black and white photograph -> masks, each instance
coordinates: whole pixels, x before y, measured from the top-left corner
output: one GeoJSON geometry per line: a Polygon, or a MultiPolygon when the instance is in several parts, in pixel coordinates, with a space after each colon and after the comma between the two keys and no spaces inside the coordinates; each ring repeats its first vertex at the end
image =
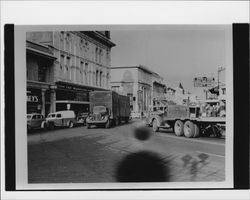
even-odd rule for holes
{"type": "Polygon", "coordinates": [[[161,1],[157,2],[145,1],[131,2],[100,1],[96,3],[59,1],[50,3],[45,2],[31,3],[4,3],[3,25],[4,41],[3,45],[4,65],[4,82],[3,89],[5,102],[0,104],[4,114],[1,139],[3,162],[1,172],[5,199],[18,199],[25,196],[29,199],[148,199],[156,197],[158,199],[232,199],[246,197],[247,190],[240,194],[235,190],[248,188],[249,168],[249,141],[249,117],[247,113],[248,73],[246,58],[249,48],[245,43],[248,25],[236,23],[246,23],[249,12],[245,2],[181,2],[176,3],[161,1]],[[11,18],[6,17],[7,12],[11,18]]]}
{"type": "Polygon", "coordinates": [[[224,187],[232,184],[232,161],[229,154],[233,151],[232,138],[233,132],[227,129],[227,114],[231,112],[227,99],[227,79],[232,79],[232,38],[230,25],[175,25],[139,26],[42,26],[18,27],[17,34],[22,31],[25,38],[26,104],[26,122],[27,165],[25,166],[28,186],[39,188],[56,186],[69,183],[81,184],[88,188],[109,188],[110,184],[115,187],[126,188],[135,183],[143,183],[139,187],[167,187],[191,188],[196,187],[224,187]]]}

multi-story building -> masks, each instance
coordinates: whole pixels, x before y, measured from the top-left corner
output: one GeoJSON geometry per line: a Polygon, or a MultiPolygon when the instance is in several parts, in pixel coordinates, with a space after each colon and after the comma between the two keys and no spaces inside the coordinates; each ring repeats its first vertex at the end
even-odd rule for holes
{"type": "Polygon", "coordinates": [[[130,97],[130,101],[131,111],[139,114],[148,112],[149,108],[153,103],[154,99],[164,97],[165,86],[162,82],[162,78],[156,73],[141,65],[137,66],[112,67],[111,68],[111,89],[119,93],[126,95],[130,97]]]}
{"type": "Polygon", "coordinates": [[[49,31],[45,32],[27,32],[27,40],[34,42],[47,47],[55,58],[52,69],[50,72],[52,86],[50,87],[51,101],[50,112],[61,110],[71,109],[77,112],[87,112],[89,108],[89,92],[95,90],[105,90],[110,89],[110,74],[111,52],[111,48],[116,45],[110,41],[110,32],[108,31],[49,31]]]}
{"type": "Polygon", "coordinates": [[[26,58],[27,68],[26,72],[27,84],[27,113],[34,113],[32,112],[40,113],[44,115],[50,111],[52,105],[51,101],[54,95],[52,89],[54,84],[52,75],[54,62],[56,58],[53,55],[51,50],[47,47],[43,45],[29,41],[26,41],[26,58]]]}

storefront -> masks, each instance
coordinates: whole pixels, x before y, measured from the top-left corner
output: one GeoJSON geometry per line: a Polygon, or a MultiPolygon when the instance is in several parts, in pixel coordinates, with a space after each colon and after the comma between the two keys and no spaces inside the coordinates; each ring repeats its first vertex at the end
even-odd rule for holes
{"type": "Polygon", "coordinates": [[[89,98],[89,93],[90,91],[99,90],[105,90],[103,89],[87,86],[82,86],[80,85],[63,82],[57,82],[56,87],[57,87],[56,92],[56,111],[67,110],[73,110],[76,114],[81,113],[89,112],[89,105],[90,107],[89,98]]]}
{"type": "Polygon", "coordinates": [[[50,49],[46,46],[30,41],[26,41],[26,68],[27,86],[26,90],[27,96],[27,113],[39,113],[45,116],[50,112],[54,110],[54,98],[55,92],[53,82],[53,67],[55,58],[52,53],[50,49]]]}
{"type": "Polygon", "coordinates": [[[51,108],[51,95],[52,90],[51,90],[49,85],[42,85],[37,83],[31,82],[33,81],[28,81],[27,90],[27,114],[30,113],[39,113],[45,116],[50,112],[51,108]]]}

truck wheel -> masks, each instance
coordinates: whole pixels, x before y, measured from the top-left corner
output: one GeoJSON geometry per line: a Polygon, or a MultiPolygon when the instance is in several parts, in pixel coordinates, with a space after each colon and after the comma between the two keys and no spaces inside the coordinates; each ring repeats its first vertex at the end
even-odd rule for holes
{"type": "Polygon", "coordinates": [[[86,122],[87,129],[90,129],[91,127],[91,125],[87,123],[86,122]]]}
{"type": "Polygon", "coordinates": [[[110,120],[107,120],[106,125],[105,123],[105,128],[110,128],[110,120]]]}
{"type": "Polygon", "coordinates": [[[158,123],[157,125],[157,120],[155,120],[157,119],[153,120],[153,130],[154,132],[158,132],[159,130],[158,123]]]}
{"type": "Polygon", "coordinates": [[[189,138],[190,138],[194,137],[195,131],[195,127],[194,123],[190,121],[186,121],[184,125],[184,135],[189,138]]]}
{"type": "Polygon", "coordinates": [[[68,128],[69,126],[69,128],[73,128],[74,125],[72,121],[70,121],[69,124],[68,128]]]}
{"type": "Polygon", "coordinates": [[[195,132],[193,137],[195,138],[199,137],[200,133],[200,129],[198,125],[195,123],[194,126],[195,130],[194,128],[195,132]]]}
{"type": "Polygon", "coordinates": [[[119,124],[119,119],[117,117],[115,120],[115,126],[118,126],[119,124]]]}
{"type": "Polygon", "coordinates": [[[174,132],[176,136],[182,136],[184,133],[184,125],[182,121],[181,120],[177,120],[174,125],[174,132]]]}

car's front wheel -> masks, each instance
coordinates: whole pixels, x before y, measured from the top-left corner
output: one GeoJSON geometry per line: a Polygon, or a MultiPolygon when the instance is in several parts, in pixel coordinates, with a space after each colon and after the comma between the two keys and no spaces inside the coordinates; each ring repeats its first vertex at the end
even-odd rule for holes
{"type": "Polygon", "coordinates": [[[71,120],[69,123],[69,126],[67,127],[72,128],[74,127],[74,124],[71,120]]]}
{"type": "Polygon", "coordinates": [[[110,128],[110,120],[107,120],[106,125],[105,123],[105,128],[110,128]]]}

